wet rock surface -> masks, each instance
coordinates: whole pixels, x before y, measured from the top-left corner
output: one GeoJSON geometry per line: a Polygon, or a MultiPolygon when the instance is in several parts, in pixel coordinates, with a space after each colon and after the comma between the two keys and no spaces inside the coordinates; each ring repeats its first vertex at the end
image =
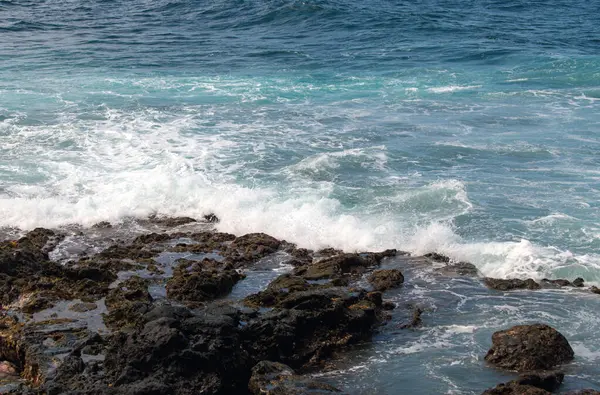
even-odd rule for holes
{"type": "MultiPolygon", "coordinates": [[[[300,375],[321,367],[333,353],[342,352],[347,345],[367,340],[388,318],[386,311],[392,304],[384,302],[380,292],[370,292],[350,283],[375,269],[384,258],[396,252],[345,254],[332,249],[316,253],[261,233],[238,237],[213,231],[187,232],[176,231],[141,234],[127,242],[119,240],[96,253],[60,263],[50,260],[48,254],[62,238],[52,230],[36,229],[19,240],[2,242],[0,250],[0,286],[3,290],[2,305],[9,307],[2,315],[0,330],[0,380],[12,380],[9,389],[15,393],[140,394],[247,393],[253,373],[253,388],[270,388],[268,393],[319,393],[340,391],[327,384],[300,375]],[[242,272],[269,255],[282,253],[290,255],[295,271],[275,278],[264,290],[245,297],[246,307],[232,300],[222,300],[246,275],[242,272]],[[277,372],[264,368],[268,364],[287,364],[277,372]],[[277,379],[279,383],[272,388],[265,380],[277,379]]],[[[152,218],[145,221],[153,226],[179,229],[195,222],[190,218],[152,218]]],[[[119,227],[100,222],[91,229],[97,232],[112,232],[119,227]]],[[[391,271],[394,285],[402,279],[400,271],[391,271]]]]}
{"type": "MultiPolygon", "coordinates": [[[[398,251],[347,253],[330,248],[314,252],[261,233],[239,236],[199,227],[219,220],[210,216],[205,219],[152,217],[144,221],[153,231],[121,238],[120,224],[99,223],[89,230],[95,234],[116,235],[99,248],[57,262],[49,259],[66,236],[56,231],[38,228],[17,240],[0,241],[0,392],[24,394],[235,394],[312,394],[335,393],[353,389],[339,388],[309,375],[329,368],[329,362],[354,347],[364,347],[389,320],[391,308],[406,314],[406,321],[396,320],[393,328],[407,337],[428,329],[422,322],[422,313],[434,311],[417,301],[406,304],[385,298],[405,292],[413,278],[397,262],[398,251]],[[286,268],[264,282],[260,289],[236,295],[256,270],[275,260],[286,268]]],[[[564,339],[545,326],[529,326],[496,333],[486,361],[500,368],[514,370],[545,369],[570,360],[574,354],[564,339]]],[[[477,268],[469,263],[453,261],[437,253],[418,258],[434,273],[449,277],[478,276],[477,268]]],[[[492,389],[485,393],[545,393],[553,380],[535,372],[492,389]]],[[[537,289],[529,281],[484,279],[496,289],[537,289]]],[[[560,280],[542,281],[543,287],[584,286],[579,278],[571,283],[560,280]]],[[[467,281],[463,278],[441,279],[445,281],[467,281]]]]}
{"type": "Polygon", "coordinates": [[[368,278],[369,283],[371,284],[376,291],[383,291],[400,286],[404,281],[404,277],[400,271],[396,269],[384,269],[380,270],[375,270],[368,278]]]}
{"type": "Polygon", "coordinates": [[[340,390],[328,384],[315,380],[308,379],[298,375],[287,365],[275,362],[266,361],[262,361],[252,368],[252,375],[249,382],[248,388],[251,393],[255,395],[266,394],[291,394],[293,395],[312,394],[340,393],[340,390]]]}
{"type": "Polygon", "coordinates": [[[534,290],[539,289],[542,287],[532,279],[520,280],[522,279],[506,279],[484,278],[484,282],[487,287],[493,289],[502,291],[506,291],[520,289],[525,289],[534,290]]]}
{"type": "Polygon", "coordinates": [[[167,283],[166,291],[169,298],[186,304],[192,306],[197,306],[201,303],[228,294],[236,283],[246,277],[230,266],[221,264],[214,260],[205,259],[200,262],[183,261],[174,271],[173,276],[167,283]]]}
{"type": "Polygon", "coordinates": [[[507,383],[500,384],[493,388],[484,391],[482,395],[507,395],[530,394],[549,394],[559,388],[563,381],[565,375],[561,372],[549,371],[538,371],[536,372],[530,372],[522,374],[518,378],[507,383]]]}
{"type": "Polygon", "coordinates": [[[506,330],[495,332],[492,337],[492,346],[485,357],[487,362],[500,368],[517,371],[546,370],[570,361],[574,358],[574,353],[566,338],[552,327],[544,324],[534,324],[516,326],[506,330]]]}

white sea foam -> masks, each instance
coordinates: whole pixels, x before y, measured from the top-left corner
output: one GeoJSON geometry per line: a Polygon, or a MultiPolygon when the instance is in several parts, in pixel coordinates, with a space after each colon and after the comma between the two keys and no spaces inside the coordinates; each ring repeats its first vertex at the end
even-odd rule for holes
{"type": "MultiPolygon", "coordinates": [[[[208,106],[167,109],[122,110],[106,109],[86,118],[76,109],[66,111],[57,123],[40,125],[4,122],[2,172],[15,176],[0,186],[0,226],[28,229],[38,226],[54,227],[75,223],[90,225],[102,220],[119,221],[128,216],[144,217],[152,213],[197,216],[213,212],[222,219],[219,230],[235,233],[265,232],[309,248],[334,247],[351,251],[396,248],[419,254],[436,251],[455,259],[473,262],[486,275],[498,277],[551,277],[553,272],[571,265],[590,275],[585,280],[600,280],[591,273],[600,271],[600,257],[594,254],[578,255],[549,246],[539,246],[528,241],[478,242],[462,239],[452,227],[453,218],[474,210],[465,182],[452,178],[426,183],[420,173],[406,173],[405,178],[389,172],[390,162],[386,146],[378,145],[356,148],[339,145],[339,138],[305,139],[304,132],[285,120],[265,126],[258,115],[254,121],[242,122],[231,116],[216,116],[220,109],[208,106]],[[379,180],[389,189],[384,195],[373,194],[364,205],[349,208],[338,199],[332,179],[305,177],[320,172],[335,172],[342,166],[356,166],[384,174],[379,180]],[[299,139],[311,148],[327,151],[298,159],[296,163],[278,170],[282,176],[289,175],[287,182],[266,183],[254,178],[255,169],[239,158],[251,151],[250,161],[267,161],[282,141],[286,142],[299,139]],[[208,122],[207,131],[197,133],[208,122]]],[[[209,89],[209,83],[195,82],[187,88],[209,89]]],[[[551,216],[542,221],[565,219],[551,216]]],[[[319,126],[304,120],[310,128],[319,126]]]]}
{"type": "Polygon", "coordinates": [[[426,89],[430,92],[435,93],[449,93],[458,91],[469,90],[477,89],[483,87],[480,85],[461,86],[459,85],[448,85],[450,86],[434,87],[426,89]]]}

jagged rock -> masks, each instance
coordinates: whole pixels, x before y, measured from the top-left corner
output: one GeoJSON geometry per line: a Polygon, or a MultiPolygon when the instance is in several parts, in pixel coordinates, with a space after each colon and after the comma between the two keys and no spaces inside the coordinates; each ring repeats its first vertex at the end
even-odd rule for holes
{"type": "Polygon", "coordinates": [[[329,279],[348,275],[355,276],[362,274],[369,268],[379,264],[383,258],[396,255],[396,250],[388,250],[378,253],[342,254],[323,259],[308,265],[296,268],[294,273],[303,277],[308,280],[312,280],[329,279]]]}
{"type": "Polygon", "coordinates": [[[439,262],[448,263],[450,262],[450,258],[441,254],[433,252],[434,253],[428,253],[423,256],[426,257],[434,261],[439,262]]]}
{"type": "Polygon", "coordinates": [[[518,378],[507,383],[500,384],[493,388],[484,391],[482,395],[520,395],[524,394],[537,395],[544,395],[549,394],[559,388],[564,378],[564,374],[561,372],[556,372],[538,371],[536,372],[530,372],[522,374],[518,378]]]}
{"type": "Polygon", "coordinates": [[[77,312],[86,312],[94,310],[98,307],[96,303],[88,303],[83,302],[79,303],[76,303],[70,306],[69,310],[77,312]]]}
{"type": "Polygon", "coordinates": [[[212,213],[211,213],[204,215],[203,218],[206,222],[211,223],[216,223],[220,222],[220,219],[214,214],[212,213]]]}
{"type": "Polygon", "coordinates": [[[422,320],[421,316],[423,312],[423,310],[419,307],[415,307],[413,310],[411,321],[408,323],[400,325],[400,329],[416,328],[422,325],[422,320]]]}
{"type": "Polygon", "coordinates": [[[446,276],[478,276],[479,272],[476,266],[470,263],[466,262],[457,262],[459,263],[449,264],[441,268],[436,269],[436,271],[446,276]]]}
{"type": "Polygon", "coordinates": [[[108,309],[108,313],[104,315],[104,322],[109,328],[118,329],[125,327],[133,327],[140,324],[141,317],[149,310],[153,300],[148,290],[149,280],[141,278],[137,276],[134,276],[129,279],[121,283],[115,288],[111,290],[106,298],[105,303],[108,309]]]}
{"type": "Polygon", "coordinates": [[[180,226],[186,224],[197,222],[196,219],[188,217],[165,217],[151,216],[148,218],[148,222],[159,225],[165,227],[175,227],[180,226]]]}
{"type": "Polygon", "coordinates": [[[252,375],[249,382],[248,388],[252,394],[259,395],[263,394],[268,395],[286,394],[293,395],[313,394],[336,393],[342,392],[340,390],[328,384],[319,381],[298,376],[290,367],[281,363],[266,361],[260,361],[252,370],[252,375]]]}
{"type": "Polygon", "coordinates": [[[595,286],[591,286],[590,289],[591,292],[595,294],[600,294],[600,290],[599,288],[595,286]]]}
{"type": "Polygon", "coordinates": [[[251,356],[260,360],[278,361],[287,364],[296,369],[318,364],[333,351],[345,345],[370,337],[375,327],[387,319],[379,300],[363,290],[350,291],[343,287],[331,287],[290,293],[278,303],[278,307],[248,321],[243,329],[244,343],[251,356]]]}
{"type": "Polygon", "coordinates": [[[572,283],[573,286],[578,287],[583,287],[584,285],[584,279],[580,277],[577,277],[572,283]]]}
{"type": "Polygon", "coordinates": [[[380,291],[384,291],[393,288],[397,287],[404,282],[404,277],[400,271],[396,269],[383,269],[374,271],[373,273],[369,275],[368,280],[375,290],[380,291]]]}
{"type": "Polygon", "coordinates": [[[495,332],[492,337],[492,346],[485,357],[487,362],[504,369],[520,371],[542,370],[549,369],[555,366],[573,360],[574,353],[565,337],[556,330],[545,324],[533,324],[516,326],[506,330],[495,332]]]}
{"type": "Polygon", "coordinates": [[[112,383],[116,393],[155,393],[181,395],[195,393],[242,393],[248,382],[250,373],[249,355],[240,347],[239,320],[217,312],[193,314],[188,311],[164,306],[147,314],[153,319],[132,333],[118,333],[111,340],[104,365],[108,382],[112,383]]]}
{"type": "Polygon", "coordinates": [[[281,244],[280,241],[270,236],[263,233],[252,233],[237,238],[230,244],[224,254],[229,259],[237,266],[248,264],[258,260],[277,251],[281,244]]]}
{"type": "Polygon", "coordinates": [[[201,262],[185,261],[174,271],[173,276],[167,283],[167,296],[174,300],[189,304],[190,306],[223,296],[230,292],[235,284],[246,276],[236,270],[218,268],[220,263],[213,260],[206,259],[201,262]]]}
{"type": "Polygon", "coordinates": [[[112,273],[93,268],[78,268],[66,267],[49,260],[47,253],[48,245],[56,235],[52,231],[38,228],[17,241],[5,241],[0,243],[0,304],[8,305],[20,298],[26,313],[32,313],[50,307],[56,301],[61,299],[65,300],[80,299],[88,301],[99,299],[108,292],[108,285],[117,277],[112,273]]]}
{"type": "Polygon", "coordinates": [[[92,225],[92,228],[99,229],[110,229],[113,227],[111,223],[107,221],[102,221],[92,225]]]}
{"type": "Polygon", "coordinates": [[[522,279],[497,279],[485,277],[484,280],[485,285],[489,288],[504,291],[512,290],[517,289],[523,289],[536,290],[541,288],[539,284],[532,279],[520,280],[522,279]]]}

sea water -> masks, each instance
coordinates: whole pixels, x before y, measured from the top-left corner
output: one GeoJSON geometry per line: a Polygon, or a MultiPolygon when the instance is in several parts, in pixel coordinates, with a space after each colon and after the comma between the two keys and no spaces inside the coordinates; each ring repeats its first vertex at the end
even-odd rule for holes
{"type": "MultiPolygon", "coordinates": [[[[35,227],[88,226],[102,220],[117,222],[153,214],[197,216],[213,212],[221,219],[217,229],[231,233],[264,232],[308,248],[336,247],[349,251],[395,248],[417,254],[434,251],[475,264],[484,275],[497,277],[568,278],[582,277],[589,283],[600,282],[600,2],[578,0],[510,1],[272,0],[159,1],[0,0],[0,227],[5,234],[35,227]]],[[[363,360],[367,375],[351,374],[349,379],[363,378],[365,391],[397,393],[420,374],[425,387],[420,393],[476,393],[502,376],[494,376],[481,360],[492,332],[511,324],[544,320],[574,339],[578,370],[573,377],[591,377],[588,386],[600,385],[594,363],[600,356],[600,341],[595,334],[599,304],[593,296],[567,291],[506,295],[506,303],[487,299],[477,280],[417,287],[408,278],[402,299],[414,291],[427,294],[432,309],[428,328],[392,337],[394,344],[367,348],[363,360]],[[447,291],[462,304],[443,307],[447,291]]]]}

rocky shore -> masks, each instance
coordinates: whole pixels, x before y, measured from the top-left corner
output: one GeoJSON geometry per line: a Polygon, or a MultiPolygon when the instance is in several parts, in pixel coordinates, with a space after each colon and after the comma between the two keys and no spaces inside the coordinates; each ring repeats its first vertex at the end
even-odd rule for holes
{"type": "MultiPolygon", "coordinates": [[[[31,394],[303,394],[352,393],[352,388],[338,388],[311,375],[326,370],[331,357],[344,353],[353,344],[368,343],[373,335],[390,322],[390,311],[405,308],[407,321],[397,326],[404,331],[424,325],[420,306],[398,306],[386,299],[386,291],[403,286],[407,280],[400,268],[381,267],[383,262],[409,256],[401,251],[346,253],[332,249],[311,251],[264,234],[231,235],[210,229],[219,219],[210,214],[199,221],[191,218],[151,218],[147,220],[155,231],[142,233],[131,239],[121,239],[110,223],[99,223],[92,229],[105,234],[104,244],[63,256],[55,251],[67,242],[63,231],[38,228],[21,237],[0,241],[0,393],[31,394]],[[241,298],[231,297],[232,290],[254,275],[248,269],[276,256],[288,269],[241,298]],[[185,228],[190,224],[201,224],[204,230],[185,228]]],[[[480,388],[484,394],[547,394],[559,389],[565,375],[559,370],[573,359],[575,353],[564,336],[548,325],[542,323],[504,328],[493,335],[487,355],[481,355],[481,363],[516,374],[515,379],[491,389],[480,388]]],[[[495,292],[563,287],[581,288],[582,292],[599,292],[594,287],[587,289],[582,279],[566,280],[501,279],[481,278],[481,283],[495,292]]],[[[479,276],[476,266],[432,253],[414,260],[419,264],[432,266],[441,277],[479,276]]],[[[591,389],[572,393],[599,394],[591,389]]]]}

